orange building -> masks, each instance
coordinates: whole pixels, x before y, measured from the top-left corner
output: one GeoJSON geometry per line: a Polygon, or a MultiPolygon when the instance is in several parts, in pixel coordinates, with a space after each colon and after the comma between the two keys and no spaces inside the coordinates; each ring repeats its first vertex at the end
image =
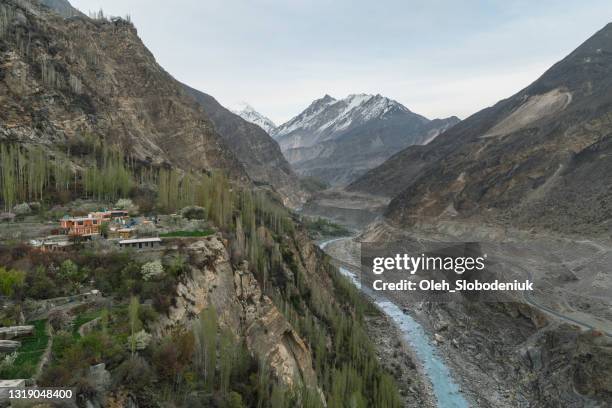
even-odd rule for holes
{"type": "Polygon", "coordinates": [[[85,217],[78,217],[76,218],[65,218],[60,220],[60,225],[63,230],[65,234],[72,236],[89,236],[96,235],[100,234],[100,227],[103,221],[103,220],[99,218],[85,217]]]}

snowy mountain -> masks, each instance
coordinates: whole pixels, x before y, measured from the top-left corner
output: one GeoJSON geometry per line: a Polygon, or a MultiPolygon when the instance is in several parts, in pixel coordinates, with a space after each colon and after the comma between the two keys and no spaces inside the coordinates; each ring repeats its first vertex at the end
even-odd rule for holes
{"type": "Polygon", "coordinates": [[[245,120],[249,122],[253,123],[259,126],[266,131],[270,135],[275,131],[276,127],[273,121],[258,112],[251,106],[248,103],[242,102],[237,109],[233,110],[233,112],[241,117],[245,120]]]}
{"type": "Polygon", "coordinates": [[[444,130],[458,122],[457,117],[431,121],[423,116],[414,113],[398,102],[381,95],[354,94],[339,100],[327,95],[314,101],[301,113],[289,121],[275,129],[271,134],[277,141],[286,157],[299,174],[316,177],[333,185],[347,184],[368,170],[378,165],[395,153],[411,145],[427,143],[444,130]]]}
{"type": "Polygon", "coordinates": [[[380,95],[353,94],[339,101],[328,95],[316,100],[303,112],[286,123],[278,127],[273,135],[277,140],[282,141],[281,147],[289,148],[306,147],[325,140],[336,138],[349,130],[362,125],[372,120],[388,118],[398,113],[409,115],[412,119],[426,123],[427,119],[411,112],[407,108],[395,101],[380,95]]]}

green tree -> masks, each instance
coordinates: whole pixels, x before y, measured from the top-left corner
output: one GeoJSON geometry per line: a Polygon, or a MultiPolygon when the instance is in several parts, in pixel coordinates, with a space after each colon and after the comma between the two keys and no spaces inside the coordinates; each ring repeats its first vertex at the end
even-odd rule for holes
{"type": "Polygon", "coordinates": [[[193,329],[196,345],[196,350],[197,366],[203,377],[205,382],[205,388],[209,391],[213,390],[214,385],[216,361],[217,337],[217,313],[214,307],[210,306],[202,311],[198,319],[194,324],[193,329]]]}
{"type": "Polygon", "coordinates": [[[8,270],[4,267],[0,267],[0,292],[3,296],[10,297],[17,293],[23,287],[25,280],[26,275],[25,272],[12,269],[8,270]]]}
{"type": "Polygon", "coordinates": [[[79,285],[83,280],[85,278],[86,274],[84,269],[80,269],[71,259],[66,259],[60,266],[59,273],[60,279],[71,284],[74,290],[77,290],[79,285]]]}
{"type": "Polygon", "coordinates": [[[136,338],[135,334],[139,328],[140,322],[138,317],[140,304],[138,296],[132,296],[128,308],[129,322],[131,334],[130,339],[130,347],[132,358],[135,354],[136,348],[136,338]]]}

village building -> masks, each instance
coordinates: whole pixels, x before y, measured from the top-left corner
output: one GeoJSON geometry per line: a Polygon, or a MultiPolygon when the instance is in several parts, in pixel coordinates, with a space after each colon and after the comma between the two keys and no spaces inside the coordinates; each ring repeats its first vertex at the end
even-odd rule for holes
{"type": "Polygon", "coordinates": [[[65,235],[81,237],[89,237],[100,234],[100,230],[103,220],[99,218],[95,218],[91,216],[86,217],[67,217],[60,220],[60,228],[65,235]]]}
{"type": "Polygon", "coordinates": [[[108,239],[121,239],[125,240],[133,238],[135,235],[135,228],[127,227],[128,228],[123,228],[111,227],[108,231],[108,239]]]}
{"type": "Polygon", "coordinates": [[[69,249],[74,243],[65,235],[54,235],[43,238],[30,241],[31,246],[45,252],[65,251],[69,249]]]}
{"type": "Polygon", "coordinates": [[[157,248],[161,246],[161,238],[157,237],[151,237],[147,238],[129,239],[119,241],[120,248],[148,249],[152,249],[157,248]]]}

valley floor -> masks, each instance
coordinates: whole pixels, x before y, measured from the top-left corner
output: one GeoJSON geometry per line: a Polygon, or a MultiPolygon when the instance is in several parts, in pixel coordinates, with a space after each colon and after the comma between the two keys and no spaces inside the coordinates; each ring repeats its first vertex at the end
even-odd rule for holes
{"type": "MultiPolygon", "coordinates": [[[[462,303],[443,305],[421,304],[398,304],[422,325],[434,340],[436,348],[461,386],[462,392],[478,407],[526,407],[560,403],[568,407],[601,406],[602,399],[608,401],[609,382],[603,379],[609,376],[612,365],[611,353],[612,313],[612,246],[605,242],[524,232],[450,221],[412,231],[398,230],[382,220],[380,206],[382,199],[367,203],[369,197],[356,197],[340,192],[325,192],[306,207],[311,213],[340,222],[361,233],[358,239],[347,238],[333,241],[324,248],[340,267],[360,269],[360,241],[389,241],[412,238],[448,242],[479,242],[483,250],[501,266],[504,277],[526,277],[537,283],[534,293],[517,295],[503,303],[492,303],[474,310],[462,303]],[[597,355],[596,362],[588,361],[588,355],[597,355]]],[[[379,346],[382,341],[373,336],[379,346]]]]}

